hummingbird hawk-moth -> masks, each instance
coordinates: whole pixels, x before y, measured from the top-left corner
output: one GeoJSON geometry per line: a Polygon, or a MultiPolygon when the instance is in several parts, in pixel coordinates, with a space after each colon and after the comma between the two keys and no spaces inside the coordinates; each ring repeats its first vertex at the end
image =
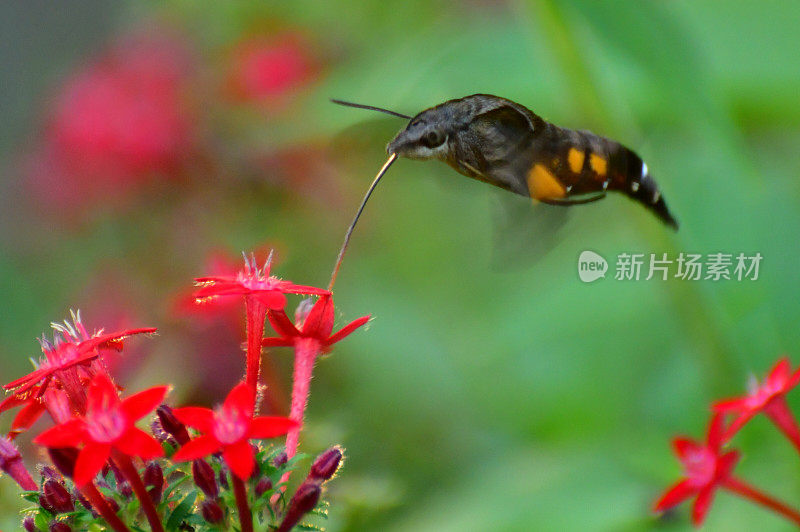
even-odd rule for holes
{"type": "Polygon", "coordinates": [[[462,175],[488,183],[545,204],[567,206],[588,203],[604,198],[609,191],[621,192],[644,206],[676,231],[679,224],[669,210],[657,184],[650,174],[647,166],[635,152],[619,143],[587,131],[562,128],[546,121],[522,105],[507,99],[487,94],[475,94],[463,98],[450,100],[425,110],[413,117],[381,108],[335,100],[337,104],[379,111],[409,120],[408,124],[386,147],[390,156],[373,182],[346,236],[344,250],[355,223],[372,191],[384,173],[397,157],[421,160],[438,159],[448,164],[462,175]]]}

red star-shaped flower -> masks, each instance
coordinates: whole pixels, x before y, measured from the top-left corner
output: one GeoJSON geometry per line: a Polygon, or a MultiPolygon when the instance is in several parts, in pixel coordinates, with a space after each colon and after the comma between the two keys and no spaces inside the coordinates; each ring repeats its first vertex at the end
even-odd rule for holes
{"type": "Polygon", "coordinates": [[[196,302],[201,302],[210,298],[235,295],[250,296],[256,299],[269,309],[275,310],[283,309],[286,303],[285,294],[299,294],[320,295],[329,294],[329,291],[310,286],[298,285],[270,275],[272,253],[262,268],[258,268],[254,255],[249,258],[245,255],[245,267],[237,275],[223,276],[215,276],[196,278],[195,281],[200,287],[195,293],[196,302]]]}
{"type": "Polygon", "coordinates": [[[800,367],[792,374],[790,361],[785,357],[777,362],[761,384],[754,382],[748,394],[743,397],[724,400],[714,404],[713,409],[717,412],[736,415],[725,435],[726,440],[730,438],[753,417],[762,411],[797,445],[800,440],[800,433],[795,420],[785,401],[785,395],[800,382],[800,367]]]}
{"type": "Polygon", "coordinates": [[[235,386],[228,395],[222,405],[213,410],[201,407],[186,407],[174,409],[174,414],[181,422],[194,428],[201,432],[200,436],[182,446],[172,458],[176,461],[187,461],[197,459],[221,451],[224,459],[234,474],[244,481],[251,476],[255,464],[253,447],[249,443],[249,439],[260,439],[271,438],[282,435],[297,424],[286,417],[267,416],[253,417],[255,394],[252,387],[243,382],[235,386]]]}
{"type": "Polygon", "coordinates": [[[36,396],[42,396],[53,378],[58,379],[63,372],[76,367],[88,365],[100,356],[102,350],[121,350],[123,340],[130,335],[156,332],[156,328],[139,328],[104,334],[102,330],[90,335],[81,322],[79,313],[73,313],[73,324],[66,321],[62,324],[51,324],[56,331],[52,343],[42,336],[40,342],[44,356],[34,371],[5,385],[4,390],[13,390],[13,396],[24,399],[32,396],[32,392],[36,387],[36,396]]]}
{"type": "Polygon", "coordinates": [[[696,495],[692,511],[692,521],[697,527],[702,523],[711,505],[716,489],[724,485],[728,481],[739,458],[738,451],[722,452],[723,436],[725,430],[723,416],[715,413],[710,424],[705,443],[701,443],[685,438],[675,438],[672,443],[674,452],[681,462],[684,470],[684,478],[666,491],[654,505],[655,512],[662,512],[671,508],[696,495]]]}
{"type": "Polygon", "coordinates": [[[296,325],[291,322],[284,312],[272,312],[268,314],[268,318],[274,329],[281,336],[264,338],[262,342],[262,346],[292,346],[303,340],[310,340],[319,343],[318,352],[324,353],[329,351],[334,344],[342,340],[370,320],[370,315],[363,316],[351,322],[334,334],[332,334],[334,322],[334,305],[331,295],[322,295],[310,309],[308,307],[309,301],[304,301],[298,308],[296,314],[296,325]]]}
{"type": "Polygon", "coordinates": [[[51,448],[58,448],[83,446],[77,459],[74,471],[74,481],[79,488],[91,481],[114,451],[130,456],[137,456],[145,460],[163,456],[163,450],[156,439],[135,426],[136,421],[153,411],[163,400],[168,390],[167,386],[154,387],[135,394],[122,401],[119,397],[116,386],[106,374],[98,373],[89,385],[87,411],[85,416],[74,418],[45,431],[34,439],[35,443],[51,448]]]}

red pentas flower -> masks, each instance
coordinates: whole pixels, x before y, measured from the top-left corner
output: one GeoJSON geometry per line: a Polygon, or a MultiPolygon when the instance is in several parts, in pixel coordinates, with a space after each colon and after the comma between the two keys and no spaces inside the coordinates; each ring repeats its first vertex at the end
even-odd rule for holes
{"type": "Polygon", "coordinates": [[[200,458],[221,451],[225,461],[235,475],[244,481],[251,476],[255,464],[253,447],[249,443],[250,439],[272,438],[284,434],[297,424],[286,417],[267,416],[253,417],[255,393],[252,387],[243,382],[235,386],[228,395],[223,404],[213,410],[201,407],[186,407],[174,409],[174,414],[180,421],[200,431],[201,435],[180,448],[172,458],[176,461],[186,461],[200,458]]]}
{"type": "Polygon", "coordinates": [[[692,521],[697,527],[702,523],[711,505],[716,489],[726,485],[739,458],[739,453],[735,451],[723,452],[724,421],[722,414],[715,414],[711,420],[705,442],[698,442],[685,438],[675,438],[672,443],[673,449],[684,469],[684,478],[667,490],[654,505],[654,511],[659,512],[667,510],[694,496],[696,498],[692,510],[692,521]]]}
{"type": "Polygon", "coordinates": [[[258,268],[255,257],[252,253],[249,259],[245,254],[245,268],[235,276],[219,276],[198,278],[194,281],[202,287],[195,293],[196,301],[201,302],[212,297],[240,295],[245,297],[247,324],[247,356],[246,381],[254,390],[258,387],[261,359],[261,345],[265,316],[268,310],[282,310],[286,303],[285,294],[298,294],[327,295],[329,291],[309,286],[297,285],[270,275],[271,262],[273,254],[271,252],[262,269],[258,268]]]}
{"type": "Polygon", "coordinates": [[[800,450],[800,433],[797,423],[786,402],[785,395],[800,382],[800,367],[792,373],[790,361],[785,357],[777,362],[761,384],[753,379],[748,394],[742,397],[719,401],[712,406],[714,410],[723,414],[731,414],[735,416],[725,435],[726,439],[730,438],[753,417],[763,411],[789,438],[800,450]]]}
{"type": "Polygon", "coordinates": [[[282,104],[284,99],[295,92],[297,88],[309,82],[317,72],[316,61],[312,55],[310,46],[298,32],[284,32],[271,37],[261,37],[253,38],[242,43],[235,49],[232,59],[232,67],[229,82],[234,95],[241,99],[276,105],[282,104]]]}
{"type": "Polygon", "coordinates": [[[35,443],[51,448],[77,447],[82,446],[75,465],[74,474],[74,482],[80,487],[91,481],[114,451],[129,456],[137,456],[145,460],[163,456],[163,450],[156,439],[135,426],[136,422],[154,410],[163,400],[168,391],[168,386],[153,387],[121,400],[114,384],[106,374],[98,373],[91,382],[88,391],[88,402],[86,414],[46,430],[34,439],[35,443]]]}
{"type": "Polygon", "coordinates": [[[268,313],[268,319],[280,337],[269,337],[262,340],[263,346],[294,346],[295,352],[290,418],[299,424],[288,433],[286,443],[286,452],[289,457],[294,456],[298,445],[300,430],[308,400],[314,363],[318,356],[329,351],[333,345],[344,338],[369,321],[370,316],[364,316],[355,320],[333,334],[334,314],[334,305],[331,295],[323,295],[312,306],[310,300],[303,301],[298,307],[293,325],[283,310],[268,313]]]}
{"type": "Polygon", "coordinates": [[[334,334],[332,334],[334,322],[334,306],[332,296],[323,294],[312,306],[310,300],[303,301],[296,311],[294,325],[283,312],[268,313],[268,318],[274,329],[281,336],[264,338],[262,342],[263,346],[295,346],[299,342],[310,341],[318,345],[317,349],[319,353],[329,352],[333,345],[351,334],[357,329],[369,321],[370,315],[363,316],[349,323],[334,334]]]}
{"type": "Polygon", "coordinates": [[[186,93],[189,88],[190,61],[183,42],[173,34],[163,30],[128,35],[99,57],[76,71],[54,98],[55,104],[50,116],[43,145],[30,167],[31,184],[40,197],[56,205],[84,203],[88,200],[120,194],[120,190],[151,179],[156,175],[173,176],[187,156],[193,143],[195,119],[186,107],[186,93]]]}
{"type": "Polygon", "coordinates": [[[99,357],[110,350],[121,351],[124,338],[132,335],[155,332],[156,328],[144,328],[132,329],[110,333],[105,333],[101,330],[90,335],[82,323],[79,312],[72,314],[73,322],[66,321],[62,324],[51,324],[55,331],[52,343],[43,336],[40,340],[43,356],[34,371],[5,385],[4,390],[13,390],[12,395],[0,404],[0,412],[19,405],[41,400],[52,383],[65,391],[71,402],[72,410],[83,412],[83,379],[92,376],[98,368],[92,366],[99,357]]]}
{"type": "Polygon", "coordinates": [[[282,309],[286,303],[285,294],[300,294],[319,295],[330,294],[327,290],[309,286],[299,285],[270,275],[272,259],[271,252],[262,269],[258,267],[254,254],[249,257],[245,256],[245,267],[235,275],[213,276],[196,278],[195,283],[200,287],[195,293],[196,302],[201,303],[208,299],[223,296],[247,296],[263,304],[266,308],[274,310],[282,309]]]}

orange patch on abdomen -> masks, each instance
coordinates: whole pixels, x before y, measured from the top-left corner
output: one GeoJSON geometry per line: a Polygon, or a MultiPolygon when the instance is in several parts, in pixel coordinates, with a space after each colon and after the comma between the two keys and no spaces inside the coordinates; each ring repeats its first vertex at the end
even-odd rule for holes
{"type": "Polygon", "coordinates": [[[527,182],[530,196],[534,199],[538,200],[547,199],[556,199],[565,197],[566,193],[566,189],[553,174],[548,168],[541,164],[535,164],[529,172],[527,178],[527,182]]]}
{"type": "Polygon", "coordinates": [[[593,171],[597,174],[602,177],[606,175],[607,171],[607,160],[600,156],[595,154],[590,154],[590,166],[593,171]]]}
{"type": "Polygon", "coordinates": [[[581,150],[574,148],[570,148],[568,152],[567,159],[569,167],[572,172],[576,174],[581,172],[584,163],[585,157],[585,152],[581,150]]]}

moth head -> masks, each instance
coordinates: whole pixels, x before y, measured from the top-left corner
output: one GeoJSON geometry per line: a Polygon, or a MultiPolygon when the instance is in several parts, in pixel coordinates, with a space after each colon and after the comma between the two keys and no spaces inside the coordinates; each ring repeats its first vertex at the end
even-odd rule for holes
{"type": "Polygon", "coordinates": [[[449,150],[448,146],[449,132],[445,125],[445,118],[439,110],[434,108],[424,111],[411,119],[407,127],[401,131],[397,135],[387,146],[387,153],[395,153],[399,156],[414,159],[423,160],[437,158],[441,159],[445,157],[449,150]]]}

